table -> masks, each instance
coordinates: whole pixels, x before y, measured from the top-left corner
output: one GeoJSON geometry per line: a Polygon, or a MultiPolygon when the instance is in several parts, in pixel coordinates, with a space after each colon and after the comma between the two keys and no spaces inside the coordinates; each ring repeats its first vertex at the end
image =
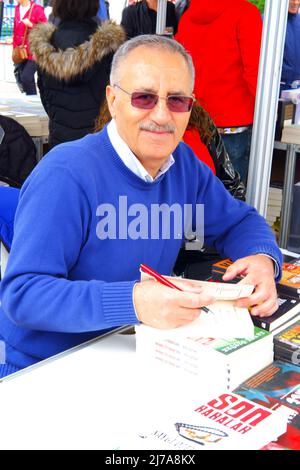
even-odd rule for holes
{"type": "Polygon", "coordinates": [[[0,113],[14,119],[24,127],[32,138],[36,148],[37,154],[36,154],[38,162],[43,156],[43,145],[48,143],[48,126],[49,120],[47,115],[40,100],[37,96],[32,97],[28,96],[22,96],[19,98],[14,98],[10,97],[6,98],[1,98],[0,113]]]}
{"type": "Polygon", "coordinates": [[[181,381],[179,375],[175,379],[163,369],[160,373],[135,352],[135,334],[121,334],[123,327],[114,333],[97,338],[5,378],[0,384],[0,450],[85,449],[100,449],[105,450],[132,449],[132,439],[136,438],[137,432],[152,429],[157,420],[164,420],[182,408],[186,409],[212,396],[213,391],[207,389],[202,397],[199,387],[190,387],[186,380],[181,381]]]}
{"type": "Polygon", "coordinates": [[[111,449],[120,442],[117,437],[122,431],[121,424],[132,420],[132,411],[137,403],[137,384],[135,342],[135,335],[115,334],[93,340],[81,346],[15,374],[0,383],[0,449],[111,449]]]}

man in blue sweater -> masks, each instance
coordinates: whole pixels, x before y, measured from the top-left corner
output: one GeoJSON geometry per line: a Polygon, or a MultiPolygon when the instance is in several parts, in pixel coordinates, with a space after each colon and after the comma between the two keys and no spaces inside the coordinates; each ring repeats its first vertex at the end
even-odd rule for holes
{"type": "Polygon", "coordinates": [[[141,322],[159,328],[173,328],[190,322],[198,317],[200,307],[214,301],[204,291],[197,291],[191,281],[189,292],[174,290],[153,281],[140,281],[139,265],[143,262],[166,276],[171,273],[185,234],[194,231],[199,237],[204,231],[204,242],[235,261],[224,276],[227,281],[239,274],[245,275],[243,282],[255,284],[255,291],[250,297],[239,301],[239,306],[253,306],[252,315],[267,316],[277,309],[275,281],[280,275],[281,255],[270,229],[253,208],[231,197],[222,184],[181,139],[187,125],[193,101],[194,71],[191,58],[176,41],[154,35],[137,37],[123,44],[114,57],[110,84],[107,88],[107,98],[112,120],[101,132],[55,147],[37,166],[23,185],[16,215],[14,238],[6,273],[1,285],[0,339],[6,343],[6,364],[0,366],[0,372],[3,376],[99,335],[103,330],[141,322]],[[201,216],[204,206],[204,226],[201,216]]]}

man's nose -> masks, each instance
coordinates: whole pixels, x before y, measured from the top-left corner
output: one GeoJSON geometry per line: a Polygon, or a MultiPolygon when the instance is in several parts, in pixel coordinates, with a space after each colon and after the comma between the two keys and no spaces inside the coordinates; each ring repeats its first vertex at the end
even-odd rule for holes
{"type": "Polygon", "coordinates": [[[157,103],[153,109],[152,108],[151,115],[152,119],[158,123],[162,123],[169,122],[171,118],[171,113],[167,105],[167,100],[164,98],[159,98],[157,103]]]}

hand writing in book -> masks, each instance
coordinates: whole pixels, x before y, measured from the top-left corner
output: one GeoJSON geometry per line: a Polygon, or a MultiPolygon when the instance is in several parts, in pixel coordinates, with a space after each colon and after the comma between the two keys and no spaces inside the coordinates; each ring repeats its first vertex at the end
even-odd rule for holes
{"type": "Polygon", "coordinates": [[[272,259],[267,256],[261,255],[254,255],[242,258],[234,262],[226,271],[223,277],[223,281],[230,281],[239,275],[244,277],[240,283],[253,284],[255,288],[252,295],[251,294],[248,298],[240,299],[235,303],[239,307],[251,308],[251,314],[257,316],[263,317],[272,315],[278,308],[277,293],[274,278],[274,263],[272,259]]]}
{"type": "Polygon", "coordinates": [[[202,288],[197,287],[192,281],[188,283],[184,282],[181,287],[180,281],[171,281],[184,289],[184,291],[173,289],[151,280],[146,280],[136,284],[134,290],[134,303],[137,315],[140,321],[145,324],[160,329],[170,329],[185,325],[195,320],[200,314],[200,308],[212,303],[216,300],[211,296],[204,293],[202,288]]]}

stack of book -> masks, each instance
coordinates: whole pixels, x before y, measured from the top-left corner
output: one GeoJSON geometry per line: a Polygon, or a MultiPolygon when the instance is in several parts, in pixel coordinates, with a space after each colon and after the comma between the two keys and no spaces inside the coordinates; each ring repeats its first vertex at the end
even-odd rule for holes
{"type": "Polygon", "coordinates": [[[266,219],[269,225],[272,227],[277,218],[280,218],[282,202],[282,188],[273,186],[272,185],[269,189],[269,193],[266,219]]]}
{"type": "Polygon", "coordinates": [[[176,386],[189,384],[185,391],[186,395],[189,390],[198,396],[206,391],[213,390],[217,393],[226,390],[231,391],[247,378],[255,373],[273,361],[273,338],[270,332],[254,327],[254,338],[237,338],[229,339],[194,336],[179,336],[140,324],[136,329],[136,345],[137,357],[146,369],[176,382],[176,386]]]}
{"type": "Polygon", "coordinates": [[[284,262],[282,268],[282,277],[278,285],[278,291],[293,296],[296,298],[300,298],[300,256],[296,258],[288,257],[284,257],[284,262]]]}
{"type": "Polygon", "coordinates": [[[298,145],[300,144],[300,125],[298,124],[290,124],[292,125],[287,125],[283,128],[282,133],[281,141],[286,143],[290,143],[298,145]]]}
{"type": "Polygon", "coordinates": [[[296,450],[300,450],[300,366],[279,361],[275,361],[272,365],[270,365],[240,385],[234,392],[254,402],[262,405],[281,414],[286,414],[288,422],[287,431],[276,440],[276,445],[280,448],[286,448],[296,450]]]}
{"type": "Polygon", "coordinates": [[[274,355],[275,359],[300,365],[300,320],[299,320],[283,330],[279,333],[274,336],[274,355]]]}
{"type": "MultiPolygon", "coordinates": [[[[282,278],[277,285],[279,309],[271,316],[267,317],[260,317],[252,316],[252,320],[254,325],[276,334],[293,323],[300,319],[300,257],[293,257],[285,255],[282,272],[282,278]]],[[[224,259],[212,265],[212,278],[217,281],[222,281],[222,277],[227,269],[233,262],[229,259],[224,259]]],[[[236,283],[242,279],[238,277],[235,280],[236,283]]]]}
{"type": "Polygon", "coordinates": [[[268,317],[260,317],[252,316],[252,320],[255,325],[266,330],[271,332],[276,335],[278,333],[283,329],[294,323],[300,319],[300,299],[292,297],[284,293],[278,293],[278,310],[272,315],[268,317]]]}

